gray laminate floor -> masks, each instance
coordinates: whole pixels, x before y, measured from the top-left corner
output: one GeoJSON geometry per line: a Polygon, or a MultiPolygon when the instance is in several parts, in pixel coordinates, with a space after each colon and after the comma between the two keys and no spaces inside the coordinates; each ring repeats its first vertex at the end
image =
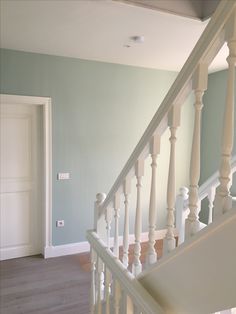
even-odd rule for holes
{"type": "Polygon", "coordinates": [[[90,275],[81,264],[81,255],[72,255],[63,257],[53,258],[45,260],[40,256],[34,256],[0,262],[0,314],[24,314],[28,313],[41,314],[53,313],[64,314],[89,314],[89,297],[90,275]]]}

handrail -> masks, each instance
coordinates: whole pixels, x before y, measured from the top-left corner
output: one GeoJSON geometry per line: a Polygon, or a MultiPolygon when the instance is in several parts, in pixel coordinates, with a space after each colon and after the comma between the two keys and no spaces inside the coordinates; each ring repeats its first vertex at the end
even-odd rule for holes
{"type": "Polygon", "coordinates": [[[136,306],[138,306],[139,311],[146,314],[163,314],[164,312],[160,306],[147,291],[135,277],[129,272],[119,260],[119,259],[115,258],[111,251],[107,248],[105,244],[97,235],[97,233],[90,229],[87,233],[87,239],[92,247],[95,251],[111,272],[118,281],[122,283],[122,288],[131,298],[136,306]]]}
{"type": "Polygon", "coordinates": [[[224,28],[234,8],[236,8],[236,0],[231,1],[221,1],[206,28],[180,72],[150,123],[121,172],[100,208],[100,214],[104,213],[106,208],[113,200],[115,194],[121,187],[125,179],[133,168],[135,163],[143,152],[150,141],[155,132],[160,131],[160,128],[164,128],[162,124],[173,105],[183,103],[190,91],[192,77],[200,63],[205,63],[209,65],[210,63],[224,43],[224,28]]]}
{"type": "MultiPolygon", "coordinates": [[[[209,189],[209,188],[213,187],[216,188],[219,184],[219,171],[217,171],[204,182],[199,188],[199,196],[200,200],[202,200],[208,195],[209,189]]],[[[236,156],[235,154],[232,158],[231,164],[231,168],[232,174],[236,172],[236,156]]]]}

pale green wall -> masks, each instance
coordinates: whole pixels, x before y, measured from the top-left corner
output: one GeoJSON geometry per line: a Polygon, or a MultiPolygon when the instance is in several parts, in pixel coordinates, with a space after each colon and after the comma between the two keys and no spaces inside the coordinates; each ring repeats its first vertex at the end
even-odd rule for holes
{"type": "MultiPolygon", "coordinates": [[[[93,217],[93,203],[97,192],[108,192],[110,188],[151,119],[174,79],[177,73],[119,65],[68,58],[5,50],[1,50],[1,93],[40,96],[48,96],[52,98],[53,134],[53,245],[82,241],[85,240],[85,230],[92,227],[93,217]],[[71,181],[56,181],[56,175],[58,171],[71,173],[71,181]],[[57,219],[65,219],[65,227],[59,229],[54,226],[57,219]]],[[[184,110],[182,122],[182,126],[179,131],[179,138],[177,156],[179,163],[177,169],[177,187],[188,184],[189,153],[192,133],[192,106],[188,104],[184,110]]],[[[165,197],[166,180],[161,173],[167,173],[169,148],[168,133],[163,137],[162,146],[162,156],[159,162],[159,192],[158,227],[165,227],[166,205],[165,197]]],[[[148,192],[144,198],[144,214],[147,221],[148,192]]]]}
{"type": "MultiPolygon", "coordinates": [[[[202,127],[201,150],[201,182],[203,182],[217,170],[219,165],[220,160],[221,140],[222,134],[223,118],[225,106],[226,93],[227,75],[227,71],[226,70],[214,73],[209,75],[208,84],[208,88],[203,99],[204,103],[202,121],[202,127]]],[[[234,154],[236,154],[236,135],[234,141],[234,154]]],[[[236,101],[236,91],[235,93],[235,103],[236,101]]],[[[235,83],[235,92],[236,90],[236,81],[235,83]]]]}
{"type": "MultiPolygon", "coordinates": [[[[203,100],[205,105],[203,109],[202,124],[201,152],[201,177],[200,184],[204,183],[209,177],[219,169],[222,132],[224,110],[225,108],[226,93],[227,77],[227,70],[225,70],[210,74],[208,80],[208,88],[206,92],[203,100]]],[[[231,194],[236,195],[236,181],[234,178],[231,194]]],[[[233,154],[236,155],[236,131],[235,133],[233,154]]],[[[236,129],[236,109],[234,119],[236,129]]],[[[205,220],[205,216],[202,212],[202,219],[205,220]]],[[[236,102],[236,91],[235,93],[235,104],[236,102]]],[[[236,90],[236,81],[235,83],[235,92],[236,90]]],[[[206,202],[205,205],[206,208],[206,202]]]]}

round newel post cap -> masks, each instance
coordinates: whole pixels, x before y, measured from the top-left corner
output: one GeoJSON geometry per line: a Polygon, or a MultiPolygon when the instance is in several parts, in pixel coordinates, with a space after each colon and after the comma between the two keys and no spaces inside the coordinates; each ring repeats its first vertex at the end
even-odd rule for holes
{"type": "Polygon", "coordinates": [[[189,190],[187,187],[181,187],[179,190],[179,194],[183,196],[188,196],[189,190]]]}
{"type": "Polygon", "coordinates": [[[106,194],[104,193],[97,193],[96,196],[96,202],[100,204],[103,203],[106,197],[106,194]]]}

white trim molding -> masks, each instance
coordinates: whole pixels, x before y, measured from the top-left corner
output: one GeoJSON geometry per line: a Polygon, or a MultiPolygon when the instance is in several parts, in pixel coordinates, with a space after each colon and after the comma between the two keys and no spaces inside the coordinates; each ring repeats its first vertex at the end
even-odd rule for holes
{"type": "Polygon", "coordinates": [[[43,236],[44,234],[43,243],[43,247],[41,252],[45,257],[45,253],[47,250],[47,248],[52,246],[52,126],[51,103],[51,98],[47,97],[28,96],[16,95],[0,94],[0,103],[8,104],[23,105],[32,105],[43,106],[43,131],[44,153],[43,157],[44,161],[44,177],[43,186],[44,194],[43,227],[43,236]]]}
{"type": "Polygon", "coordinates": [[[44,258],[49,258],[63,256],[77,254],[87,252],[91,251],[90,250],[90,246],[88,242],[86,241],[83,242],[73,243],[61,245],[53,246],[46,247],[44,251],[44,258]]]}

